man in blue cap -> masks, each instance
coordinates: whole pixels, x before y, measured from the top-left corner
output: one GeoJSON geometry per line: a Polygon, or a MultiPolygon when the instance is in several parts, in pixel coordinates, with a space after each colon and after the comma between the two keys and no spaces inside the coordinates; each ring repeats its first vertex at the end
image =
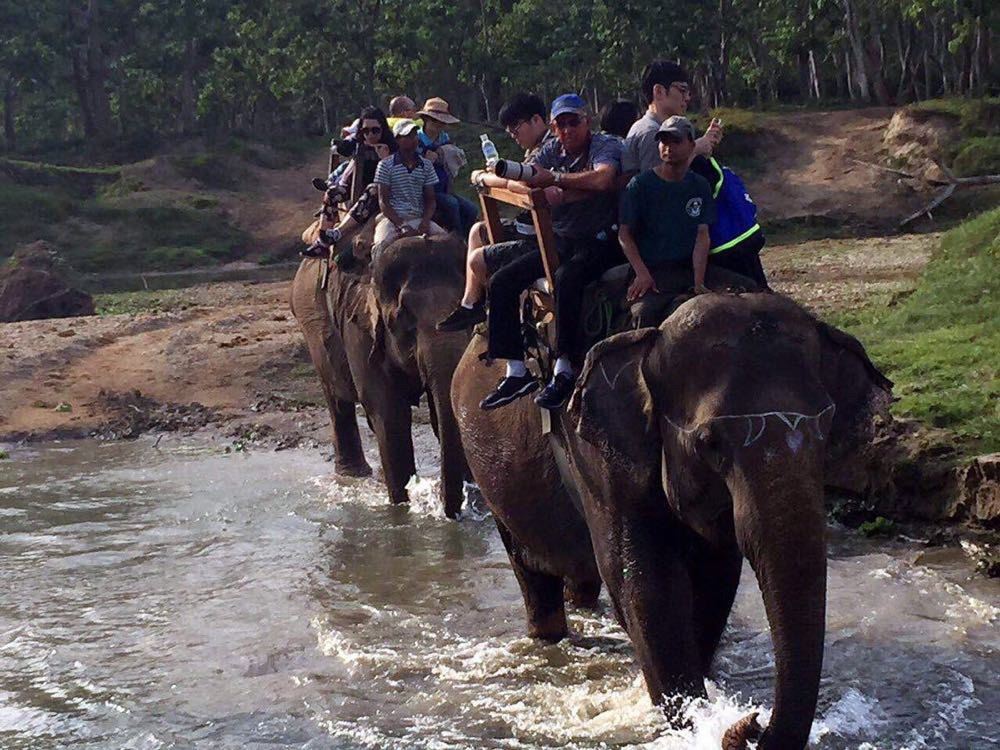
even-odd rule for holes
{"type": "MultiPolygon", "coordinates": [[[[557,138],[545,144],[535,158],[535,174],[526,181],[529,186],[547,188],[560,263],[555,275],[556,335],[557,358],[553,378],[535,400],[542,408],[558,409],[572,392],[576,377],[572,360],[580,358],[578,331],[584,286],[623,259],[616,240],[618,201],[617,185],[621,169],[622,142],[614,136],[591,132],[591,119],[586,102],[576,94],[565,94],[554,100],[549,118],[557,138]]],[[[525,366],[519,311],[520,294],[545,273],[539,249],[533,245],[514,248],[515,252],[498,254],[514,258],[491,274],[489,289],[489,358],[507,360],[507,371],[495,390],[482,399],[482,409],[496,409],[536,390],[539,384],[525,366]]]]}

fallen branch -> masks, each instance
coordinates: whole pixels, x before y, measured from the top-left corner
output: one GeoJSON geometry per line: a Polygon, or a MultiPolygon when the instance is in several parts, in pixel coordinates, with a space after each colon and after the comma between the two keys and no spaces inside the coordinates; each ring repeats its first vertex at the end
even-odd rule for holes
{"type": "Polygon", "coordinates": [[[920,178],[910,173],[897,169],[891,168],[876,164],[849,157],[848,160],[857,164],[868,167],[875,170],[881,171],[911,179],[916,180],[920,178]]]}
{"type": "Polygon", "coordinates": [[[948,182],[942,183],[938,181],[924,180],[928,182],[944,186],[927,205],[901,221],[897,227],[901,229],[918,218],[925,215],[933,220],[932,212],[953,194],[959,187],[978,186],[993,184],[1000,184],[1000,174],[992,175],[982,175],[967,177],[956,177],[951,170],[935,158],[933,162],[945,176],[948,182]]]}

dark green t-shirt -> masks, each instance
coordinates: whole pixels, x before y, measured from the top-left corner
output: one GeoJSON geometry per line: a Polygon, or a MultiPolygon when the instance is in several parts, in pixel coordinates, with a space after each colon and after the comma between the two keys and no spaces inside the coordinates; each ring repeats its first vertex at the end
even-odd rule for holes
{"type": "Polygon", "coordinates": [[[678,182],[669,182],[662,179],[651,169],[632,178],[625,190],[621,213],[621,223],[629,226],[637,243],[642,260],[648,264],[687,260],[692,257],[699,225],[711,225],[715,219],[715,206],[710,186],[704,178],[690,171],[678,182]]]}

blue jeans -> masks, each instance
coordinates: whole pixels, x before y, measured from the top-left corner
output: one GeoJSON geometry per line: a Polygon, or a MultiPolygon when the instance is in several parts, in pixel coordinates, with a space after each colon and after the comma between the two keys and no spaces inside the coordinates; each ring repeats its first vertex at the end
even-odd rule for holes
{"type": "Polygon", "coordinates": [[[436,193],[437,206],[441,212],[441,218],[446,228],[459,231],[463,236],[467,235],[478,216],[478,209],[472,202],[460,196],[447,193],[436,193]]]}

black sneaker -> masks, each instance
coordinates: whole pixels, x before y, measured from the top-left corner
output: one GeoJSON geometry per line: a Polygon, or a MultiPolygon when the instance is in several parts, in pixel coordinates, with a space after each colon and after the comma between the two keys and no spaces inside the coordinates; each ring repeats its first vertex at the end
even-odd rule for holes
{"type": "Polygon", "coordinates": [[[552,380],[535,399],[535,403],[541,407],[550,410],[558,409],[564,404],[573,391],[575,384],[575,375],[566,372],[562,372],[555,375],[552,380]]]}
{"type": "Polygon", "coordinates": [[[480,302],[475,304],[471,309],[460,305],[444,319],[437,323],[436,330],[443,332],[455,332],[464,330],[486,320],[486,313],[484,304],[480,302]]]}
{"type": "Polygon", "coordinates": [[[538,388],[538,383],[530,372],[520,376],[506,376],[499,381],[497,388],[480,402],[480,408],[484,410],[491,410],[505,405],[532,392],[538,388]]]}

